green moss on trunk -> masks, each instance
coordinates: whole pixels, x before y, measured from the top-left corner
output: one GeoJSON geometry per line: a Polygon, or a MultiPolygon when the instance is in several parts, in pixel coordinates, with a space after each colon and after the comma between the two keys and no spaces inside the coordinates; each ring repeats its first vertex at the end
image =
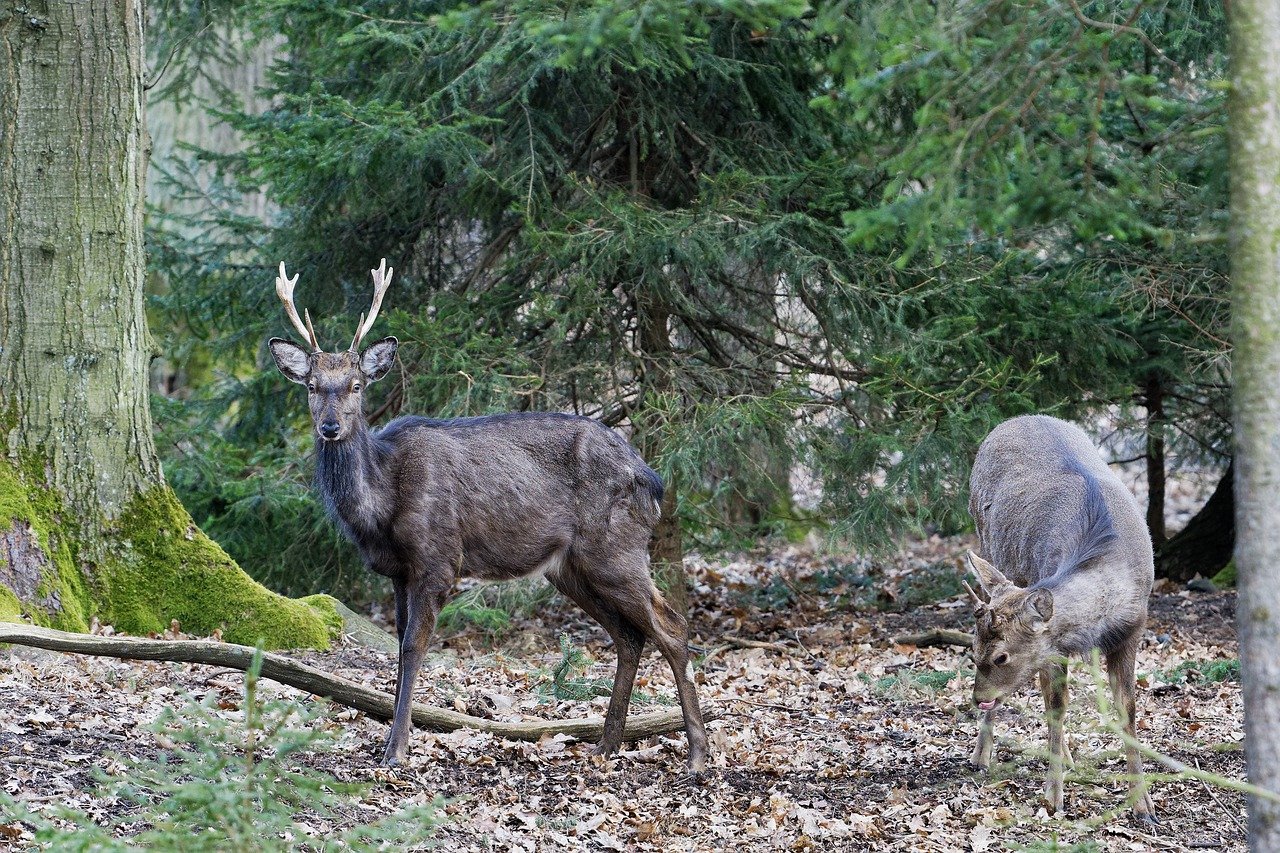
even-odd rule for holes
{"type": "Polygon", "coordinates": [[[29,473],[25,476],[11,465],[0,463],[0,594],[0,619],[12,619],[27,611],[38,624],[62,630],[84,632],[89,626],[89,597],[84,577],[78,569],[59,500],[53,490],[38,485],[38,479],[29,473]],[[12,562],[17,554],[25,555],[26,559],[12,562]]]}
{"type": "Polygon", "coordinates": [[[185,632],[205,636],[221,628],[225,640],[252,645],[260,641],[268,648],[312,647],[325,649],[342,624],[333,599],[324,595],[294,601],[267,590],[245,574],[218,545],[201,532],[167,486],[156,486],[135,498],[118,518],[108,523],[101,548],[80,549],[72,531],[78,527],[66,515],[55,491],[40,484],[39,465],[16,467],[0,461],[0,620],[14,621],[25,615],[35,623],[65,630],[85,631],[93,616],[123,632],[138,635],[163,631],[176,618],[185,632]],[[12,565],[6,556],[21,553],[20,565],[12,565]]]}

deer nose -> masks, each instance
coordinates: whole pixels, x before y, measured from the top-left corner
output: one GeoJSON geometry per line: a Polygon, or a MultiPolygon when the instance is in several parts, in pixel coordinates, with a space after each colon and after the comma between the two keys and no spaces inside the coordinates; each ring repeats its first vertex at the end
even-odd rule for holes
{"type": "Polygon", "coordinates": [[[332,440],[338,437],[340,430],[340,426],[337,421],[327,420],[320,424],[319,431],[322,437],[328,440],[332,440]]]}

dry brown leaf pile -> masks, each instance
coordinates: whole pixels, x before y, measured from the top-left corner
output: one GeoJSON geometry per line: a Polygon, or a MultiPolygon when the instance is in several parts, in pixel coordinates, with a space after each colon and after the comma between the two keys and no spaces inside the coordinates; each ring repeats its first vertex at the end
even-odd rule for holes
{"type": "MultiPolygon", "coordinates": [[[[1068,776],[1066,814],[1051,819],[1039,804],[1045,742],[1039,695],[1029,688],[1011,702],[997,726],[997,766],[991,776],[975,774],[966,763],[977,727],[968,696],[971,666],[966,649],[895,646],[892,637],[929,628],[971,628],[962,594],[924,605],[907,580],[950,572],[965,542],[933,540],[914,544],[893,561],[863,562],[791,548],[688,563],[694,582],[694,643],[707,652],[697,676],[702,703],[720,716],[710,724],[711,778],[696,787],[684,779],[684,737],[665,737],[634,745],[609,762],[590,756],[591,747],[561,736],[522,744],[467,731],[442,736],[415,731],[408,765],[391,775],[377,767],[386,725],[334,705],[326,713],[340,735],[336,748],[307,760],[341,779],[374,783],[372,794],[352,809],[379,812],[442,794],[449,802],[440,840],[453,851],[617,850],[621,851],[996,850],[1057,840],[1061,849],[1147,850],[1174,849],[1243,850],[1244,798],[1189,779],[1172,778],[1148,761],[1161,826],[1133,825],[1124,812],[1123,760],[1117,740],[1101,725],[1088,666],[1076,667],[1068,726],[1077,770],[1068,776]]],[[[232,714],[243,690],[240,674],[184,665],[130,662],[12,649],[0,651],[0,787],[37,807],[66,803],[103,818],[126,806],[93,797],[92,771],[121,772],[120,756],[152,756],[165,747],[147,728],[162,708],[211,695],[232,714]]],[[[1139,659],[1139,735],[1148,745],[1186,764],[1238,779],[1243,777],[1241,700],[1238,682],[1207,680],[1209,663],[1236,658],[1233,593],[1201,594],[1165,590],[1153,597],[1151,623],[1139,659]]],[[[563,632],[597,661],[587,677],[611,678],[613,657],[603,631],[558,598],[491,646],[475,631],[442,639],[419,684],[419,699],[473,714],[506,719],[602,715],[608,699],[566,703],[549,698],[550,670],[560,658],[558,636],[563,632]]],[[[304,655],[308,662],[382,689],[390,689],[395,660],[363,648],[304,655]]],[[[636,688],[650,704],[673,704],[671,676],[658,655],[648,654],[636,688]]],[[[0,846],[23,847],[26,828],[0,818],[0,846]]],[[[263,681],[263,688],[305,702],[317,700],[263,681]]]]}

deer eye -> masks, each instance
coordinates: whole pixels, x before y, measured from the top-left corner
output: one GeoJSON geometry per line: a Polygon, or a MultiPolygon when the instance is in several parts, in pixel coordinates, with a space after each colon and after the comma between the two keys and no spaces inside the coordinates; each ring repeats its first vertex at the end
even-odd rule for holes
{"type": "Polygon", "coordinates": [[[351,392],[357,392],[361,390],[361,384],[358,382],[354,382],[351,387],[351,392]]]}
{"type": "Polygon", "coordinates": [[[307,388],[310,393],[315,393],[316,389],[316,386],[314,382],[310,382],[312,383],[308,383],[307,388]]]}
{"type": "Polygon", "coordinates": [[[1009,660],[1009,654],[1002,652],[992,658],[992,664],[998,667],[1006,665],[1009,660]]]}

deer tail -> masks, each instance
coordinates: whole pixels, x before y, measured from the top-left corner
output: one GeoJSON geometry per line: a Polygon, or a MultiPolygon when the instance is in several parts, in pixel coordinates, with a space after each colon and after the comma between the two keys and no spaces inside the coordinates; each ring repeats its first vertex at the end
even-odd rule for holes
{"type": "Polygon", "coordinates": [[[661,517],[661,508],[665,490],[664,485],[659,475],[646,465],[642,465],[636,472],[635,483],[635,507],[640,520],[650,527],[655,527],[661,517]]]}

